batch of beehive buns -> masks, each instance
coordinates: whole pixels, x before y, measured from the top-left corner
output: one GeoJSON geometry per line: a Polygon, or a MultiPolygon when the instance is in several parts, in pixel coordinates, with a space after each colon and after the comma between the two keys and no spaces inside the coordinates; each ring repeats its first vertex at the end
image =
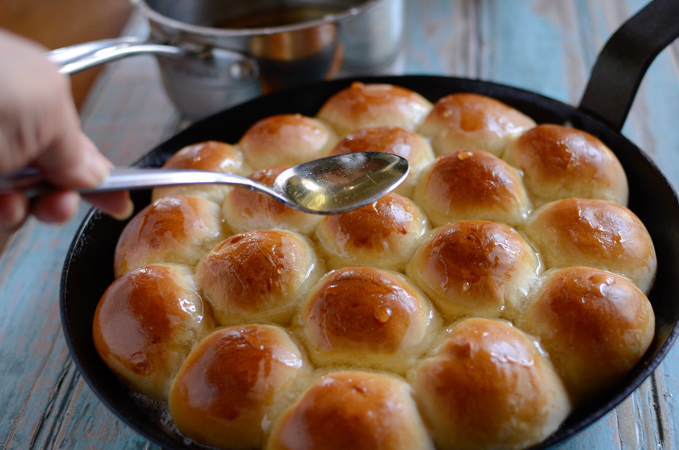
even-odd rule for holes
{"type": "Polygon", "coordinates": [[[166,405],[177,432],[196,443],[222,448],[317,449],[520,449],[541,442],[556,430],[573,409],[615,386],[643,356],[654,335],[654,313],[647,297],[656,272],[655,248],[643,223],[627,208],[628,188],[625,172],[612,151],[592,135],[561,125],[541,124],[497,100],[469,93],[453,93],[432,103],[415,92],[393,85],[356,83],[327,99],[315,117],[290,114],[261,118],[236,143],[201,142],[180,150],[165,165],[238,173],[269,184],[287,167],[331,154],[367,151],[391,152],[410,162],[410,175],[394,192],[358,210],[334,216],[311,215],[290,209],[250,189],[210,186],[155,189],[152,202],[128,223],[118,242],[114,262],[116,278],[100,300],[94,320],[93,338],[100,357],[130,390],[166,405]]]}

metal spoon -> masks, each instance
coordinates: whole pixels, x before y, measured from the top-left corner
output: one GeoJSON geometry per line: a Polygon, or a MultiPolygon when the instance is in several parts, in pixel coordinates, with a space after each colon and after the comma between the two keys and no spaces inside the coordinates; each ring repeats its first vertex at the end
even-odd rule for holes
{"type": "MultiPolygon", "coordinates": [[[[379,198],[399,185],[407,176],[409,169],[408,161],[396,155],[378,152],[365,152],[338,155],[318,159],[289,168],[278,176],[272,187],[245,177],[232,174],[185,169],[145,168],[116,168],[111,170],[108,178],[95,188],[78,190],[84,194],[126,190],[145,189],[161,186],[196,184],[225,184],[243,186],[271,196],[285,205],[306,212],[320,214],[337,214],[361,207],[379,198]]],[[[29,169],[0,179],[0,192],[23,191],[29,198],[55,191],[57,187],[47,184],[37,170],[29,169]]]]}

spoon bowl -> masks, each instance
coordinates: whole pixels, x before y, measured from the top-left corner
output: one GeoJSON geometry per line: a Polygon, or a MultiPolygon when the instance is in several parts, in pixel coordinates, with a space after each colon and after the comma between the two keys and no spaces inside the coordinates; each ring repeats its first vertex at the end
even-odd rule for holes
{"type": "Polygon", "coordinates": [[[364,152],[360,153],[350,153],[322,158],[296,166],[281,173],[275,181],[273,189],[281,193],[296,206],[283,202],[290,206],[310,212],[321,214],[336,214],[358,208],[374,201],[395,188],[407,177],[409,166],[406,159],[391,154],[376,152],[364,152]]]}
{"type": "MultiPolygon", "coordinates": [[[[188,169],[150,168],[115,168],[111,170],[108,178],[93,188],[78,190],[83,194],[128,190],[148,189],[155,187],[194,184],[225,184],[245,187],[263,193],[292,208],[313,214],[336,214],[352,210],[368,204],[394,189],[406,178],[409,168],[407,160],[396,155],[379,152],[362,152],[329,156],[291,167],[278,176],[272,187],[239,175],[188,169]]],[[[0,191],[21,190],[30,198],[55,190],[54,186],[45,183],[40,173],[35,170],[25,170],[0,180],[0,191]]]]}

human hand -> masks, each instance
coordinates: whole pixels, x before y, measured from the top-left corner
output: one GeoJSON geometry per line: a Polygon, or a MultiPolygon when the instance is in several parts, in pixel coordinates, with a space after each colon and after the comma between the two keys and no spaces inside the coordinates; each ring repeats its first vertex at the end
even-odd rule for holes
{"type": "MultiPolygon", "coordinates": [[[[19,228],[30,213],[42,221],[50,223],[65,222],[75,214],[80,197],[74,189],[94,186],[106,178],[112,165],[80,129],[79,118],[70,93],[68,78],[58,73],[57,68],[44,57],[45,49],[16,35],[0,30],[0,96],[0,175],[7,175],[28,166],[38,167],[46,180],[60,188],[57,192],[40,197],[31,202],[20,192],[0,193],[0,231],[10,232],[19,228]]],[[[113,217],[124,219],[130,216],[134,208],[126,191],[85,196],[87,201],[113,217]]]]}

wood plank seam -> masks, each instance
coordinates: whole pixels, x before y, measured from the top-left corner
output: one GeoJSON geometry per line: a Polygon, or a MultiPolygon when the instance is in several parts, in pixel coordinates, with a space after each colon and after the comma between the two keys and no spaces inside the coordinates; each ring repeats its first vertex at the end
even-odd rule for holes
{"type": "MultiPolygon", "coordinates": [[[[582,37],[578,31],[578,45],[565,40],[565,62],[566,66],[569,70],[565,73],[565,82],[567,86],[569,100],[569,104],[576,104],[582,93],[585,83],[584,75],[586,71],[586,67],[583,63],[584,48],[585,46],[582,40],[582,37]]],[[[568,33],[568,29],[575,29],[581,31],[578,21],[577,4],[573,2],[558,2],[556,7],[560,10],[558,15],[563,35],[568,33]]]]}
{"type": "Polygon", "coordinates": [[[638,403],[634,397],[627,397],[615,410],[616,425],[618,430],[619,440],[622,447],[637,448],[641,448],[639,436],[639,431],[637,427],[638,409],[636,406],[638,403]]]}
{"type": "Polygon", "coordinates": [[[482,55],[483,49],[483,25],[482,2],[469,2],[473,5],[469,10],[473,12],[474,25],[473,35],[475,46],[475,52],[470,54],[470,59],[468,66],[474,68],[474,79],[481,79],[483,67],[482,55]]]}
{"type": "MultiPolygon", "coordinates": [[[[62,366],[55,384],[54,390],[47,402],[45,406],[45,411],[39,425],[34,434],[31,447],[35,447],[35,443],[40,436],[44,424],[47,429],[45,437],[42,438],[42,445],[39,445],[38,448],[55,448],[54,442],[63,422],[56,419],[51,424],[47,424],[45,419],[54,415],[56,418],[61,417],[61,413],[64,409],[64,403],[69,397],[70,389],[66,389],[66,393],[64,393],[64,383],[67,378],[68,372],[67,367],[70,360],[70,355],[62,366]],[[51,441],[52,445],[45,445],[51,441]]],[[[61,338],[56,341],[62,341],[61,344],[65,344],[61,338]]]]}
{"type": "MultiPolygon", "coordinates": [[[[63,371],[64,377],[69,380],[66,385],[60,410],[66,412],[58,416],[69,419],[68,423],[66,420],[59,423],[55,430],[53,443],[52,447],[57,448],[65,448],[62,444],[67,436],[70,429],[68,425],[72,421],[80,419],[74,413],[76,409],[74,406],[78,397],[82,395],[83,389],[90,389],[89,385],[85,382],[75,364],[71,358],[69,352],[69,356],[65,362],[63,371]]],[[[83,412],[87,412],[90,408],[86,405],[83,412]]],[[[97,397],[96,401],[99,401],[97,397]]]]}
{"type": "Polygon", "coordinates": [[[655,420],[654,422],[656,426],[655,433],[657,436],[657,446],[662,449],[666,448],[665,433],[664,428],[665,426],[661,406],[662,399],[664,400],[658,389],[658,384],[655,371],[650,378],[651,389],[653,400],[653,408],[655,415],[655,420]]]}
{"type": "Polygon", "coordinates": [[[675,75],[679,75],[679,40],[673,44],[669,47],[668,52],[670,57],[670,61],[672,66],[674,70],[673,71],[675,75]]]}

